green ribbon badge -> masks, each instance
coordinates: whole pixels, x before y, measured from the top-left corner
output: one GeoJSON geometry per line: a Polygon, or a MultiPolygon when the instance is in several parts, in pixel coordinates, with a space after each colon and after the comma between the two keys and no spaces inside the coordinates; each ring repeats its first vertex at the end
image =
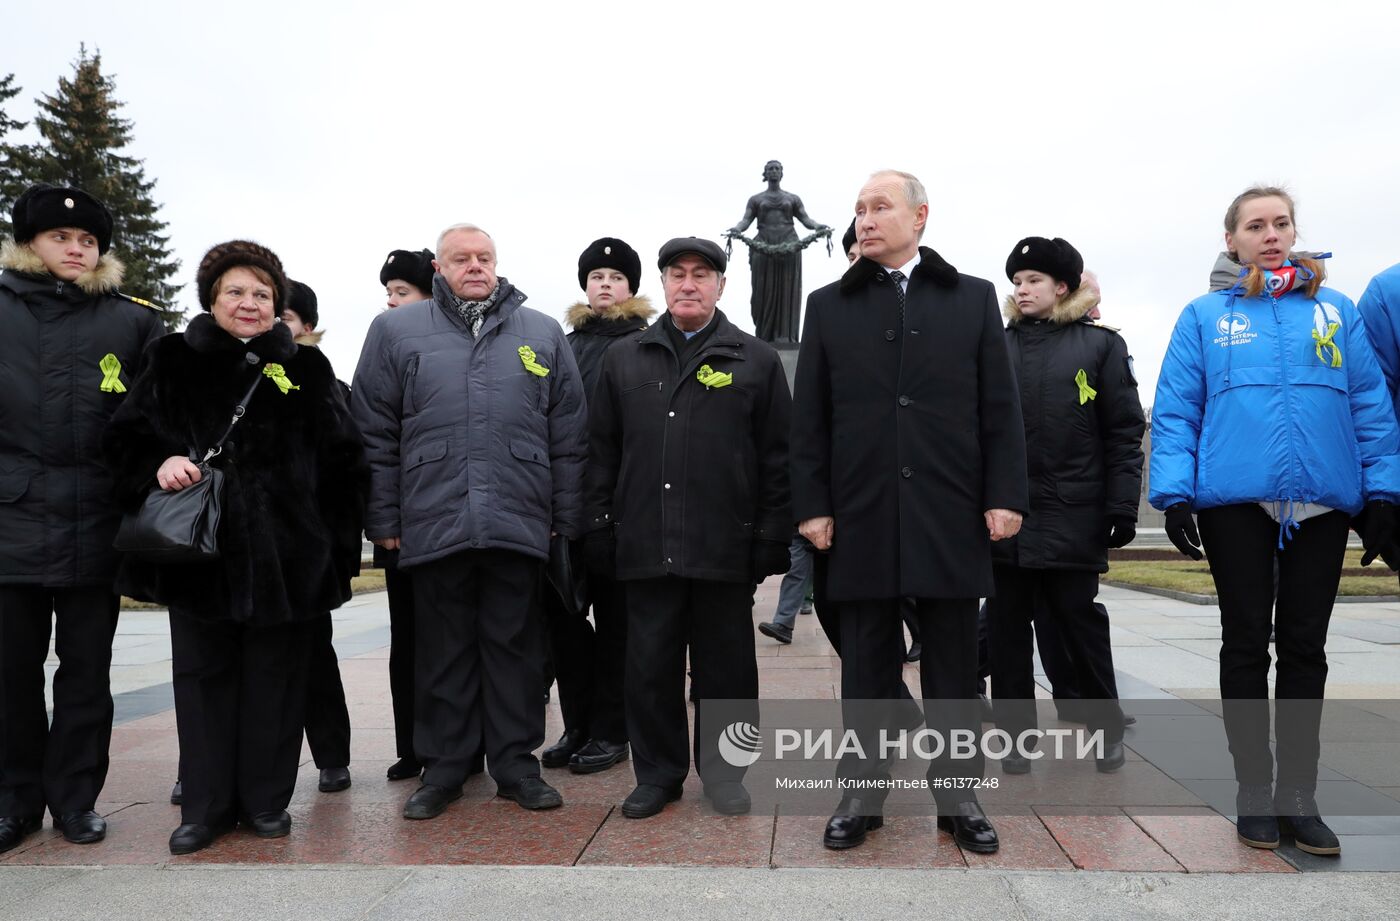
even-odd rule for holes
{"type": "Polygon", "coordinates": [[[263,367],[263,374],[274,382],[281,393],[285,395],[291,390],[301,388],[290,381],[286,375],[285,368],[279,363],[269,363],[263,367]]]}
{"type": "Polygon", "coordinates": [[[732,374],[716,372],[707,364],[701,366],[697,373],[697,380],[708,389],[729,386],[733,380],[732,374]]]}
{"type": "Polygon", "coordinates": [[[1312,337],[1315,343],[1315,349],[1318,359],[1332,368],[1341,368],[1343,364],[1343,359],[1338,345],[1332,340],[1340,328],[1340,324],[1335,322],[1328,322],[1325,335],[1321,335],[1314,327],[1312,331],[1312,337]],[[1330,351],[1330,358],[1323,353],[1325,349],[1330,351]]]}
{"type": "Polygon", "coordinates": [[[1090,387],[1087,381],[1087,375],[1083,369],[1079,369],[1074,379],[1079,391],[1079,404],[1083,405],[1088,401],[1096,398],[1097,392],[1094,388],[1090,387]]]}
{"type": "Polygon", "coordinates": [[[124,393],[128,390],[119,378],[122,368],[121,363],[114,353],[108,353],[99,361],[99,367],[104,376],[99,389],[103,392],[112,393],[124,393]]]}
{"type": "Polygon", "coordinates": [[[521,346],[517,351],[521,359],[524,368],[530,373],[540,377],[545,377],[550,373],[550,369],[544,366],[536,361],[536,353],[528,346],[521,346]]]}

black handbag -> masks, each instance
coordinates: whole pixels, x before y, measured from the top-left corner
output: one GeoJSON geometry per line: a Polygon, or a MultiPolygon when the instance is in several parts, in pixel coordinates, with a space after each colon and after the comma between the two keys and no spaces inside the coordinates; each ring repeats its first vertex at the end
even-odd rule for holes
{"type": "MultiPolygon", "coordinates": [[[[137,511],[124,515],[114,542],[115,549],[147,562],[166,564],[191,563],[216,559],[219,555],[217,538],[224,486],[224,473],[209,463],[222,452],[225,441],[243,415],[262,374],[258,373],[234,410],[230,423],[215,445],[196,463],[202,475],[199,481],[178,491],[167,491],[158,486],[153,487],[137,511]]],[[[199,455],[191,451],[191,461],[199,455]]]]}

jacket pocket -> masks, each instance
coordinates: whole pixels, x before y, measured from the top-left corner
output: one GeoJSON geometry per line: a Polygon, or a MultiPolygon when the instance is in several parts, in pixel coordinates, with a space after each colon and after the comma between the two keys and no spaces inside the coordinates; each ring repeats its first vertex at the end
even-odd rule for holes
{"type": "Polygon", "coordinates": [[[525,442],[519,439],[511,441],[510,447],[511,455],[516,459],[549,467],[549,457],[542,448],[525,442]]]}
{"type": "Polygon", "coordinates": [[[416,391],[417,380],[422,358],[421,354],[412,357],[408,365],[403,386],[403,398],[405,411],[409,414],[416,414],[418,410],[418,401],[416,391]]]}
{"type": "Polygon", "coordinates": [[[417,447],[411,451],[404,464],[405,472],[412,470],[424,464],[442,459],[446,456],[448,449],[448,443],[445,439],[417,447]]]}
{"type": "Polygon", "coordinates": [[[20,475],[11,475],[7,476],[0,476],[0,503],[14,503],[23,497],[27,491],[29,483],[29,477],[20,475]]]}

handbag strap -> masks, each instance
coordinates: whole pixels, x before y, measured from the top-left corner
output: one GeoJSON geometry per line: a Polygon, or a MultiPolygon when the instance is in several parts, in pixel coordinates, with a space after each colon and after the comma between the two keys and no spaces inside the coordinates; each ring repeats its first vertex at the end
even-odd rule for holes
{"type": "Polygon", "coordinates": [[[246,408],[252,397],[263,375],[259,370],[254,375],[251,383],[234,408],[230,422],[214,446],[206,452],[199,464],[205,464],[221,453],[224,444],[236,425],[246,413],[246,408]]]}

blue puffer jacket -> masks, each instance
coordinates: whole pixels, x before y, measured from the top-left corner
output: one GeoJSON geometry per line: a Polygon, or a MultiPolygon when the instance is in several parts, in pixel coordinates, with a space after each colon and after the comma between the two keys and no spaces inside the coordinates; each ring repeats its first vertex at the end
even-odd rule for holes
{"type": "Polygon", "coordinates": [[[1150,503],[1160,510],[1182,501],[1197,509],[1252,502],[1279,502],[1282,522],[1291,517],[1290,503],[1314,503],[1355,514],[1372,498],[1400,502],[1400,433],[1385,381],[1358,311],[1346,296],[1323,286],[1314,299],[1294,290],[1277,299],[1262,295],[1247,299],[1236,287],[1200,296],[1186,307],[1177,323],[1164,360],[1153,408],[1150,503]]]}
{"type": "Polygon", "coordinates": [[[353,382],[351,408],[364,439],[372,476],[364,529],[370,539],[401,537],[400,566],[406,568],[467,550],[506,549],[544,560],[548,557],[551,529],[572,538],[579,536],[587,431],[583,385],[573,354],[557,321],[522,305],[526,296],[501,277],[499,300],[474,338],[457,312],[446,279],[436,275],[432,299],[381,313],[371,324],[353,382]]]}
{"type": "Polygon", "coordinates": [[[1397,411],[1400,416],[1400,263],[1374,276],[1357,304],[1386,380],[1387,386],[1397,411]]]}

